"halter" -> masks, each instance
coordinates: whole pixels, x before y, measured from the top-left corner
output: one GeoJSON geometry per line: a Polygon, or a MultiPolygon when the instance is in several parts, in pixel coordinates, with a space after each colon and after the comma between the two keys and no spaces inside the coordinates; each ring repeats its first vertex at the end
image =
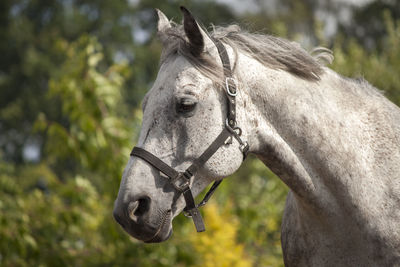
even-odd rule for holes
{"type": "Polygon", "coordinates": [[[232,135],[239,143],[239,148],[243,154],[244,161],[249,149],[248,143],[241,139],[241,129],[236,124],[236,103],[237,87],[235,79],[232,76],[232,72],[229,58],[225,47],[220,41],[213,39],[218,51],[223,67],[227,100],[227,108],[228,112],[225,127],[215,140],[209,146],[184,172],[179,172],[161,160],[156,156],[142,148],[138,147],[134,147],[130,155],[138,157],[144,160],[167,176],[171,184],[179,193],[183,194],[186,204],[184,211],[187,215],[193,219],[197,232],[201,232],[205,231],[204,222],[198,208],[205,205],[223,179],[215,181],[200,203],[196,206],[190,186],[190,180],[197,172],[221,146],[232,143],[232,135]]]}

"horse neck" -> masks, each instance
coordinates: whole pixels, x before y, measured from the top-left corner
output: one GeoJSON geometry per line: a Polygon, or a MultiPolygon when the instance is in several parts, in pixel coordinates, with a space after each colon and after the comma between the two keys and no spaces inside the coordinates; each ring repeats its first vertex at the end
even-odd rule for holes
{"type": "Polygon", "coordinates": [[[289,186],[292,190],[305,197],[311,196],[315,189],[312,178],[304,167],[302,162],[293,151],[293,145],[287,133],[297,131],[296,126],[292,124],[284,114],[288,114],[290,107],[289,102],[294,101],[296,95],[301,90],[301,86],[307,87],[309,82],[300,80],[283,71],[269,69],[262,65],[257,61],[241,54],[238,58],[237,71],[243,93],[238,100],[239,109],[243,108],[245,112],[238,111],[238,120],[239,124],[244,124],[244,132],[250,144],[250,151],[256,155],[262,161],[289,186]]]}
{"type": "Polygon", "coordinates": [[[284,71],[269,69],[251,58],[241,55],[238,59],[238,76],[241,82],[244,95],[240,104],[244,111],[238,110],[238,116],[242,114],[240,119],[245,126],[244,129],[250,144],[250,151],[257,155],[266,165],[286,183],[299,199],[314,206],[333,206],[337,201],[338,195],[342,195],[342,190],[349,190],[350,196],[352,188],[342,188],[351,179],[355,185],[360,178],[372,181],[379,170],[371,171],[373,165],[376,169],[375,159],[371,148],[379,137],[370,137],[370,130],[376,126],[376,122],[371,121],[367,110],[382,109],[388,102],[381,96],[377,94],[366,94],[361,97],[357,88],[351,88],[354,84],[343,79],[333,72],[327,69],[319,81],[308,81],[297,77],[284,71]]]}

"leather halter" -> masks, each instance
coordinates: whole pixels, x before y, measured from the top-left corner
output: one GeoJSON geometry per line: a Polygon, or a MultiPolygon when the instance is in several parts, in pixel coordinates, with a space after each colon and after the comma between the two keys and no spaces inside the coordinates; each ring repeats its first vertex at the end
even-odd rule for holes
{"type": "Polygon", "coordinates": [[[216,46],[223,65],[225,80],[225,85],[227,100],[227,108],[228,112],[225,127],[215,140],[209,146],[184,172],[179,172],[161,160],[156,156],[142,148],[138,147],[134,147],[130,155],[138,157],[142,159],[166,175],[169,179],[169,181],[178,192],[183,194],[186,204],[184,211],[193,219],[197,232],[205,231],[204,223],[198,208],[206,204],[208,200],[221,182],[222,179],[215,182],[206,194],[202,201],[196,206],[190,186],[190,180],[215,152],[223,145],[232,143],[232,135],[239,143],[239,148],[243,154],[243,161],[248,153],[249,145],[241,139],[241,129],[236,124],[236,103],[237,87],[235,79],[232,76],[232,71],[229,58],[225,47],[219,40],[213,39],[216,46]],[[228,137],[231,140],[227,141],[228,137]]]}

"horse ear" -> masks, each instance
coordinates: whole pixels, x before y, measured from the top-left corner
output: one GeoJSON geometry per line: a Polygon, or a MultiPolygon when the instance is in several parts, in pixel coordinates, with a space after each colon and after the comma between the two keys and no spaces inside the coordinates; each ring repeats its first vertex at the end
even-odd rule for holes
{"type": "Polygon", "coordinates": [[[165,33],[166,30],[170,28],[171,28],[171,26],[170,22],[164,13],[158,9],[155,9],[158,16],[158,20],[157,29],[158,30],[157,34],[163,44],[165,44],[167,39],[168,39],[166,34],[165,33]]]}
{"type": "Polygon", "coordinates": [[[184,16],[183,24],[185,33],[189,41],[190,49],[191,53],[195,56],[199,56],[203,52],[208,49],[214,46],[213,42],[208,35],[198,24],[193,16],[185,7],[181,6],[180,8],[184,16]]]}
{"type": "Polygon", "coordinates": [[[169,28],[171,28],[171,26],[170,22],[164,13],[158,9],[155,9],[158,16],[158,23],[157,28],[159,32],[162,32],[169,28]]]}

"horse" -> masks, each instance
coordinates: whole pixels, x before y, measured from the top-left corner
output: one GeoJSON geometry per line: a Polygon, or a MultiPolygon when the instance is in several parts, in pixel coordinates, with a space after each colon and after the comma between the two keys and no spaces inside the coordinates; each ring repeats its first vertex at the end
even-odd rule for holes
{"type": "Polygon", "coordinates": [[[364,79],[352,79],[341,76],[323,64],[332,60],[332,54],[328,49],[318,48],[315,53],[308,53],[296,43],[274,36],[250,33],[235,25],[213,28],[212,32],[206,31],[186,8],[182,7],[183,25],[173,23],[158,9],[157,34],[163,46],[157,78],[142,102],[143,119],[137,146],[133,149],[123,174],[113,213],[115,219],[130,236],[147,243],[163,242],[172,235],[172,219],[184,210],[192,216],[198,231],[204,231],[204,225],[193,198],[213,182],[217,183],[237,170],[248,153],[252,153],[277,175],[289,187],[281,229],[281,242],[285,266],[400,266],[400,109],[364,79]]]}

